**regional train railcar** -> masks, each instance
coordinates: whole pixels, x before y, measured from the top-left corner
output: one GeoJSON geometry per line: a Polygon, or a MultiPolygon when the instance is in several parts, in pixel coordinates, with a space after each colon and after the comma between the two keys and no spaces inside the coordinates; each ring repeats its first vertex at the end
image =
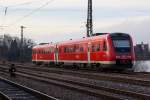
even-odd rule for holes
{"type": "Polygon", "coordinates": [[[32,48],[32,62],[37,64],[48,63],[53,63],[55,58],[54,56],[55,46],[56,45],[50,44],[45,44],[43,45],[39,45],[32,48]]]}
{"type": "Polygon", "coordinates": [[[106,54],[107,44],[107,35],[102,35],[100,36],[94,36],[89,38],[85,38],[77,40],[72,40],[64,42],[59,43],[58,46],[58,62],[70,63],[77,64],[89,64],[100,63],[104,63],[108,60],[106,56],[102,56],[106,54]]]}
{"type": "Polygon", "coordinates": [[[33,48],[33,52],[32,57],[33,62],[38,62],[36,63],[43,62],[49,62],[57,64],[65,64],[82,65],[86,66],[88,65],[92,66],[96,65],[98,67],[113,68],[122,69],[131,68],[133,64],[133,62],[135,58],[134,54],[133,43],[131,38],[128,34],[122,33],[107,33],[103,34],[96,34],[95,36],[84,38],[77,40],[71,40],[63,42],[60,42],[54,45],[50,44],[36,46],[33,48]]]}
{"type": "Polygon", "coordinates": [[[92,66],[95,65],[99,67],[115,68],[118,69],[131,68],[133,64],[134,59],[134,55],[132,39],[131,38],[128,34],[122,33],[114,33],[110,34],[103,34],[96,36],[91,37],[89,38],[85,38],[78,40],[72,40],[64,42],[59,43],[58,46],[58,62],[63,63],[79,64],[90,65],[92,66]],[[119,66],[116,66],[117,65],[119,66]]]}

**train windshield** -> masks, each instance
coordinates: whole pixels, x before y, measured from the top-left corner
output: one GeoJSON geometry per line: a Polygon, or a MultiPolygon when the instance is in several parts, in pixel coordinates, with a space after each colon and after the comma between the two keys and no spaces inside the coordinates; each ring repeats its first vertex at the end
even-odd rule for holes
{"type": "Polygon", "coordinates": [[[121,53],[127,53],[131,51],[131,48],[130,39],[129,35],[125,34],[113,34],[111,37],[113,42],[113,46],[114,46],[116,52],[121,53]]]}
{"type": "Polygon", "coordinates": [[[114,47],[117,48],[129,48],[130,47],[130,43],[129,40],[113,40],[114,47]]]}

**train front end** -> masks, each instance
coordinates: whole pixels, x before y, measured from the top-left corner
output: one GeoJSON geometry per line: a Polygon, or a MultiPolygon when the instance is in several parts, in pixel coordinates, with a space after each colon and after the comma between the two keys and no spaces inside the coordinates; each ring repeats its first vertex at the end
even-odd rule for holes
{"type": "Polygon", "coordinates": [[[114,33],[110,34],[110,37],[112,41],[112,51],[111,51],[113,55],[113,59],[115,60],[116,64],[115,68],[119,69],[123,69],[132,68],[133,64],[134,64],[135,56],[134,52],[134,48],[131,36],[129,34],[121,33],[114,33]]]}

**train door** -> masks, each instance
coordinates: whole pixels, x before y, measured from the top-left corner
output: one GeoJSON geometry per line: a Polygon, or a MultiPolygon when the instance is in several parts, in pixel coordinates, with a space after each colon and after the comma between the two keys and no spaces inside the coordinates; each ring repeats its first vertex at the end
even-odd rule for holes
{"type": "Polygon", "coordinates": [[[91,43],[88,43],[87,50],[87,56],[88,64],[90,64],[90,51],[91,43]]]}
{"type": "Polygon", "coordinates": [[[35,60],[37,63],[37,51],[35,54],[35,60]]]}
{"type": "Polygon", "coordinates": [[[37,62],[38,50],[36,48],[35,53],[35,63],[37,63],[37,62]]]}
{"type": "Polygon", "coordinates": [[[55,64],[58,64],[58,49],[57,45],[56,45],[54,53],[54,58],[55,64]]]}

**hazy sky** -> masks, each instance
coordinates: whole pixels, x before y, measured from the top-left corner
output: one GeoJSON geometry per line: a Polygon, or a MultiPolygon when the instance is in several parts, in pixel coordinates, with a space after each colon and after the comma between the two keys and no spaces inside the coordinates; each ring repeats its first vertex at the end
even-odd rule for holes
{"type": "MultiPolygon", "coordinates": [[[[0,0],[0,25],[3,26],[8,26],[3,29],[0,26],[0,34],[6,33],[9,34],[19,36],[20,34],[20,26],[23,25],[27,28],[24,29],[25,37],[30,38],[31,38],[37,42],[49,42],[54,41],[52,42],[67,40],[71,39],[80,38],[87,35],[86,34],[86,29],[85,27],[87,15],[87,1],[89,0],[0,0]],[[5,14],[6,7],[8,7],[6,15],[5,14]]],[[[145,43],[150,43],[150,0],[93,0],[93,11],[94,31],[95,33],[100,32],[124,32],[128,33],[133,37],[134,43],[138,43],[142,41],[147,42],[145,43]]]]}

